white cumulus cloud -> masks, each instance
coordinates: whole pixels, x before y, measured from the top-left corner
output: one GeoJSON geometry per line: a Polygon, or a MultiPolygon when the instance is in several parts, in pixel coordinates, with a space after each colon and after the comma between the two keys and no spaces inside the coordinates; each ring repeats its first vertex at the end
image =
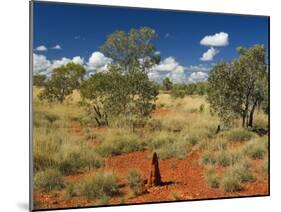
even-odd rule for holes
{"type": "Polygon", "coordinates": [[[60,45],[58,44],[50,48],[56,50],[61,50],[62,49],[60,45]]]}
{"type": "Polygon", "coordinates": [[[215,35],[208,35],[203,38],[200,42],[201,45],[210,46],[224,46],[228,45],[229,42],[228,39],[229,36],[228,33],[222,32],[218,33],[213,34],[215,35]]]}
{"type": "Polygon", "coordinates": [[[165,71],[174,72],[183,73],[185,68],[185,67],[180,65],[174,58],[170,56],[170,57],[165,58],[164,60],[160,62],[161,63],[157,65],[152,68],[153,71],[165,71]]]}
{"type": "Polygon", "coordinates": [[[208,74],[204,72],[194,72],[192,73],[191,73],[188,79],[188,82],[193,83],[199,82],[202,81],[206,81],[208,78],[208,74]]]}
{"type": "Polygon", "coordinates": [[[37,47],[36,46],[35,51],[47,51],[48,50],[46,46],[42,45],[41,45],[37,47]]]}
{"type": "Polygon", "coordinates": [[[203,54],[201,58],[199,59],[202,61],[212,61],[215,55],[219,53],[219,50],[216,49],[212,47],[210,48],[205,52],[203,54]]]}
{"type": "Polygon", "coordinates": [[[150,79],[155,81],[159,83],[163,82],[162,81],[165,77],[169,77],[174,83],[180,83],[184,82],[186,78],[186,74],[185,73],[186,67],[183,66],[178,63],[175,59],[175,58],[170,56],[161,61],[159,64],[154,66],[149,74],[148,74],[150,79]]]}
{"type": "Polygon", "coordinates": [[[34,53],[33,56],[33,67],[34,73],[40,73],[46,71],[51,66],[51,62],[46,58],[47,57],[43,55],[39,55],[34,53]]]}
{"type": "Polygon", "coordinates": [[[89,71],[98,70],[106,70],[107,66],[112,62],[112,59],[105,56],[104,55],[103,53],[97,51],[92,53],[87,64],[87,68],[89,71]]]}

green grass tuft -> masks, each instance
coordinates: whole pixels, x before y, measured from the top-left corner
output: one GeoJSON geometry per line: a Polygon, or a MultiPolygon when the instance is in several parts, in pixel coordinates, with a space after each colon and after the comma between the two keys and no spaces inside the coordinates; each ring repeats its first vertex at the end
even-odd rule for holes
{"type": "Polygon", "coordinates": [[[34,177],[34,186],[35,190],[40,191],[44,191],[46,192],[57,189],[59,190],[63,188],[64,188],[64,182],[63,178],[61,174],[58,170],[52,169],[46,169],[48,170],[38,172],[34,177]]]}

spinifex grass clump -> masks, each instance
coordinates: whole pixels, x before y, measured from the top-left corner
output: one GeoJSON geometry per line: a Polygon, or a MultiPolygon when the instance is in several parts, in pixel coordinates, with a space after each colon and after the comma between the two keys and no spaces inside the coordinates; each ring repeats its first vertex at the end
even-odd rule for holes
{"type": "Polygon", "coordinates": [[[242,186],[242,183],[255,180],[255,178],[251,171],[249,163],[246,160],[245,162],[238,164],[233,165],[235,166],[230,166],[226,171],[222,180],[222,181],[221,185],[225,192],[233,192],[241,190],[242,186]]]}
{"type": "Polygon", "coordinates": [[[254,133],[249,131],[245,129],[240,128],[236,128],[236,129],[231,130],[224,133],[225,137],[226,135],[227,140],[231,141],[232,142],[241,142],[248,141],[254,137],[255,136],[254,133]]]}
{"type": "Polygon", "coordinates": [[[94,168],[98,168],[102,166],[103,162],[99,155],[95,152],[95,148],[81,141],[80,138],[70,133],[63,129],[59,128],[55,128],[49,129],[45,127],[34,128],[33,149],[34,167],[34,171],[38,171],[43,170],[50,168],[56,168],[60,170],[65,175],[69,174],[76,173],[83,170],[88,170],[94,168]]]}
{"type": "Polygon", "coordinates": [[[158,156],[162,159],[167,159],[171,158],[184,159],[186,156],[191,150],[192,145],[188,142],[182,137],[173,133],[161,132],[162,133],[155,134],[147,143],[148,146],[151,150],[156,152],[158,156]]]}
{"type": "Polygon", "coordinates": [[[127,153],[136,151],[140,151],[144,149],[144,145],[140,140],[135,134],[125,133],[124,134],[118,133],[114,133],[114,132],[111,134],[107,134],[102,142],[96,149],[96,150],[101,156],[106,157],[114,155],[118,155],[122,153],[127,153]]]}
{"type": "Polygon", "coordinates": [[[142,183],[142,178],[140,173],[138,172],[140,171],[134,170],[130,170],[128,173],[127,178],[129,186],[133,196],[135,196],[139,195],[143,192],[142,183]]]}
{"type": "Polygon", "coordinates": [[[117,194],[118,192],[118,187],[117,180],[116,176],[112,173],[111,172],[103,173],[98,172],[95,177],[87,177],[80,181],[76,188],[79,195],[85,197],[89,199],[99,199],[99,198],[107,196],[107,197],[111,197],[117,194]]]}
{"type": "Polygon", "coordinates": [[[213,188],[218,188],[220,184],[220,179],[218,175],[216,173],[215,169],[212,168],[208,170],[205,175],[206,180],[209,186],[213,188]]]}
{"type": "Polygon", "coordinates": [[[34,177],[34,187],[36,191],[43,191],[47,192],[53,190],[59,190],[63,188],[64,186],[64,181],[62,176],[60,172],[56,169],[48,169],[44,171],[37,172],[34,177]]]}
{"type": "Polygon", "coordinates": [[[266,155],[268,150],[267,143],[268,142],[265,142],[261,139],[255,139],[248,143],[244,149],[244,153],[252,159],[263,159],[266,155]]]}

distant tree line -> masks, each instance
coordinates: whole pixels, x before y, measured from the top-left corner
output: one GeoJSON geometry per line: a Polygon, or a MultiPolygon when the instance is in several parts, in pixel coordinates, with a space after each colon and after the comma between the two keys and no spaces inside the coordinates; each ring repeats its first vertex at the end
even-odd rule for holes
{"type": "Polygon", "coordinates": [[[269,112],[268,103],[268,75],[267,66],[265,60],[265,48],[261,45],[257,45],[251,48],[245,48],[241,47],[237,48],[240,57],[229,62],[222,62],[214,66],[209,75],[208,81],[202,82],[183,84],[173,84],[169,78],[165,78],[160,86],[148,79],[148,74],[152,67],[160,63],[160,56],[156,53],[156,49],[153,42],[157,36],[155,30],[147,27],[143,27],[139,29],[132,29],[127,33],[123,31],[116,31],[109,35],[100,50],[108,57],[112,59],[112,63],[108,67],[107,71],[97,71],[89,77],[84,78],[86,71],[84,67],[78,64],[72,62],[57,68],[53,69],[49,78],[44,75],[36,74],[33,77],[33,84],[42,88],[38,98],[52,102],[57,102],[62,103],[75,89],[80,91],[82,99],[81,104],[85,109],[89,116],[96,122],[98,126],[109,125],[118,120],[124,119],[125,123],[133,129],[145,119],[150,116],[154,108],[159,89],[170,93],[173,98],[182,98],[187,95],[206,95],[211,107],[211,111],[219,116],[224,125],[228,125],[231,119],[235,117],[240,116],[242,120],[242,127],[253,127],[254,114],[257,109],[262,109],[267,113],[269,112]]]}
{"type": "Polygon", "coordinates": [[[39,96],[41,100],[56,101],[62,103],[67,96],[72,93],[75,88],[80,91],[82,99],[81,105],[84,106],[88,114],[99,126],[108,125],[117,120],[123,119],[127,125],[133,128],[144,119],[150,115],[155,106],[155,101],[158,94],[158,86],[148,78],[148,73],[152,67],[160,62],[160,56],[156,54],[156,49],[152,42],[157,36],[155,30],[147,27],[143,27],[139,29],[132,29],[127,33],[123,31],[117,31],[109,35],[101,49],[105,56],[110,57],[113,61],[106,71],[97,71],[86,79],[84,79],[85,69],[80,65],[71,63],[52,70],[51,77],[47,80],[41,76],[37,75],[34,76],[34,85],[43,86],[43,89],[39,96]]]}

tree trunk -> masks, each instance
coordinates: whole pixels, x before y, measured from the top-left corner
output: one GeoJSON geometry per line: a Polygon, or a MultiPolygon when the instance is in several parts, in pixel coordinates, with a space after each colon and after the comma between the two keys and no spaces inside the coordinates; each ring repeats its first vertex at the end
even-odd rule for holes
{"type": "Polygon", "coordinates": [[[257,104],[257,100],[256,100],[250,112],[249,123],[248,122],[248,127],[251,127],[252,129],[253,125],[253,118],[255,109],[257,104]]]}
{"type": "Polygon", "coordinates": [[[246,114],[244,110],[242,117],[242,126],[244,129],[246,122],[246,114]]]}

